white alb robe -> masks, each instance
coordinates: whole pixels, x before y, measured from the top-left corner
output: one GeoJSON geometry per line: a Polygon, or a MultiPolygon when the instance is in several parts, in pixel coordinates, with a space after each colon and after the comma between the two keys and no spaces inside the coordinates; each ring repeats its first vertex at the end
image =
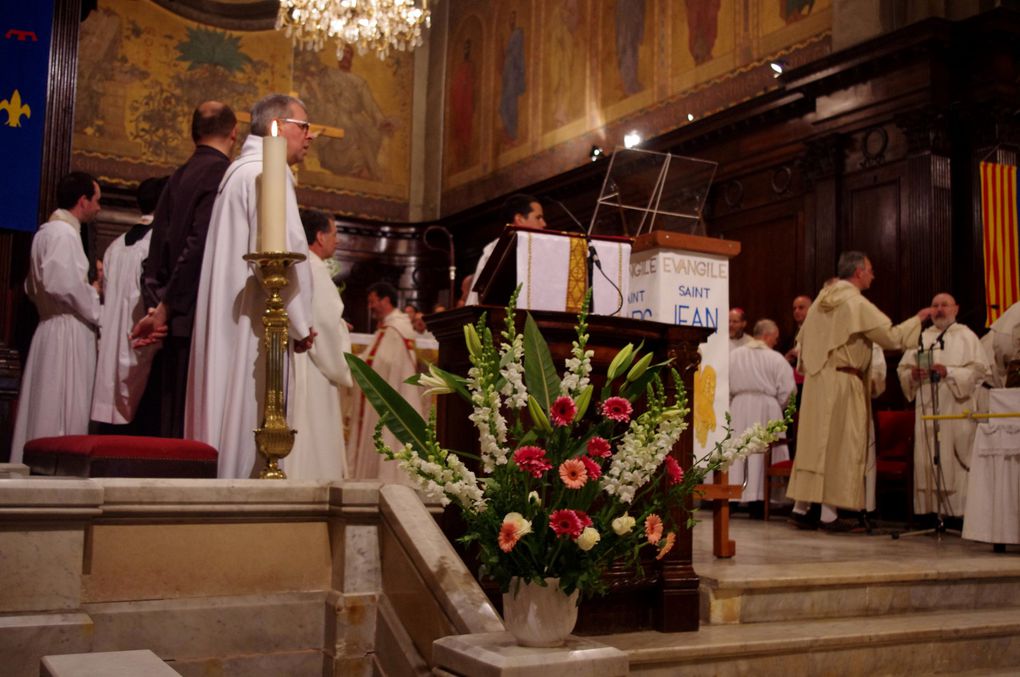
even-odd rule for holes
{"type": "MultiPolygon", "coordinates": [[[[200,277],[190,359],[185,419],[185,438],[203,441],[219,450],[219,478],[249,478],[255,462],[256,450],[253,431],[260,423],[265,384],[262,316],[267,296],[255,272],[257,267],[241,258],[247,253],[259,251],[258,200],[256,181],[262,170],[262,138],[249,134],[238,157],[224,174],[211,216],[200,277]]],[[[311,276],[307,260],[289,267],[287,285],[281,292],[289,319],[291,338],[303,338],[309,335],[311,276]]],[[[288,251],[308,255],[307,242],[298,211],[292,173],[287,171],[286,202],[286,244],[288,251]]]]}
{"type": "MultiPolygon", "coordinates": [[[[929,327],[921,334],[922,347],[925,352],[932,351],[932,362],[947,366],[947,376],[936,384],[939,414],[956,414],[977,409],[976,397],[979,386],[990,377],[991,370],[984,350],[976,334],[965,325],[954,322],[944,332],[936,327],[929,327]]],[[[932,422],[922,420],[920,416],[933,414],[933,406],[930,381],[916,382],[911,378],[911,368],[918,365],[918,348],[912,348],[904,353],[897,370],[901,386],[908,401],[915,401],[914,510],[917,515],[937,512],[937,502],[933,458],[935,449],[932,422]]],[[[947,502],[941,512],[963,517],[965,508],[971,450],[977,423],[972,420],[945,420],[940,422],[940,460],[947,502]]]]}
{"type": "MultiPolygon", "coordinates": [[[[372,343],[360,357],[368,363],[376,373],[396,390],[424,416],[425,409],[420,388],[403,382],[417,371],[417,362],[414,347],[414,332],[408,315],[395,308],[381,323],[372,343]]],[[[353,428],[349,450],[349,477],[366,480],[374,479],[389,483],[411,484],[410,479],[395,461],[387,461],[376,451],[373,436],[379,416],[363,394],[359,393],[353,420],[353,428]]],[[[397,450],[403,447],[389,431],[384,430],[384,439],[391,449],[397,450]]]]}
{"type": "Polygon", "coordinates": [[[739,338],[735,339],[731,338],[729,340],[729,349],[731,353],[739,348],[747,345],[753,341],[753,337],[748,334],[744,334],[739,338]]]}
{"type": "MultiPolygon", "coordinates": [[[[781,419],[790,395],[796,388],[792,368],[781,354],[773,350],[761,341],[753,339],[730,353],[729,379],[731,423],[734,439],[756,423],[764,424],[773,419],[781,419]]],[[[747,483],[740,498],[741,502],[764,500],[764,454],[753,454],[743,461],[736,462],[729,468],[729,484],[739,484],[744,481],[746,464],[747,483]]],[[[785,442],[779,441],[772,447],[772,463],[789,460],[789,451],[785,442]]]]}
{"type": "Polygon", "coordinates": [[[25,441],[42,437],[87,433],[96,364],[96,327],[100,314],[99,293],[87,282],[89,263],[82,247],[79,221],[68,211],[58,208],[36,233],[31,246],[29,271],[25,284],[26,292],[37,308],[40,320],[32,339],[23,375],[12,442],[10,462],[21,463],[25,441]]]}
{"type": "Polygon", "coordinates": [[[994,387],[1001,388],[1005,387],[1008,362],[1020,356],[1020,301],[1009,307],[996,321],[991,324],[987,333],[980,339],[992,368],[992,373],[990,382],[994,387]]]}
{"type": "Polygon", "coordinates": [[[289,479],[320,480],[343,480],[346,473],[346,455],[341,407],[340,387],[354,385],[344,354],[351,352],[351,339],[343,314],[344,306],[327,266],[313,251],[309,255],[313,287],[313,326],[317,332],[313,347],[305,353],[295,354],[293,359],[294,379],[292,424],[297,433],[292,451],[284,460],[283,467],[289,479]]]}
{"type": "Polygon", "coordinates": [[[128,336],[135,323],[144,316],[146,310],[141,298],[140,283],[142,265],[148,254],[151,231],[128,247],[125,235],[118,236],[108,247],[103,258],[104,280],[104,301],[100,317],[100,337],[91,415],[92,420],[110,424],[126,424],[132,421],[147,383],[153,356],[158,347],[154,345],[137,349],[133,348],[128,336]]]}
{"type": "MultiPolygon", "coordinates": [[[[481,273],[488,261],[498,241],[498,237],[486,244],[478,261],[475,268],[472,279],[472,287],[477,283],[481,273]]],[[[470,306],[479,305],[479,294],[472,289],[468,294],[465,300],[465,305],[470,306]]]]}

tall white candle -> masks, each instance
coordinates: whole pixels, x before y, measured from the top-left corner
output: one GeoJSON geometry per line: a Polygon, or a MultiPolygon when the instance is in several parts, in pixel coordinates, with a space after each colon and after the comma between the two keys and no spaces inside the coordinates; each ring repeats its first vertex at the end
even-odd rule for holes
{"type": "Polygon", "coordinates": [[[263,169],[261,177],[261,189],[259,209],[260,251],[267,252],[287,252],[285,232],[286,212],[285,201],[287,162],[287,146],[286,139],[278,135],[277,121],[273,120],[270,135],[263,137],[263,169]]]}

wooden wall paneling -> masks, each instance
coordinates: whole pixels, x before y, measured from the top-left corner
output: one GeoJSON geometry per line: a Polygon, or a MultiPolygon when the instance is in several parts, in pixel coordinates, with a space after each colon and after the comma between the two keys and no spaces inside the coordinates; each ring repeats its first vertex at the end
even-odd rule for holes
{"type": "Polygon", "coordinates": [[[837,234],[840,221],[840,205],[842,198],[840,184],[843,171],[846,139],[843,135],[836,133],[806,141],[804,154],[798,159],[809,194],[805,207],[805,264],[807,281],[813,296],[835,272],[835,266],[838,256],[837,234]]]}
{"type": "Polygon", "coordinates": [[[848,175],[845,179],[843,195],[844,209],[844,226],[840,235],[840,251],[859,250],[867,254],[875,269],[875,280],[866,296],[897,323],[901,318],[903,272],[902,255],[902,220],[908,199],[905,162],[901,161],[848,175]]]}
{"type": "Polygon", "coordinates": [[[907,139],[906,177],[908,198],[904,218],[902,240],[911,243],[903,253],[905,279],[903,289],[906,308],[918,308],[929,303],[932,296],[939,291],[952,291],[952,182],[948,143],[948,118],[939,111],[928,108],[899,115],[896,121],[907,139]]]}
{"type": "Polygon", "coordinates": [[[742,307],[747,314],[749,333],[757,320],[767,317],[777,322],[783,339],[793,332],[793,323],[790,310],[792,299],[803,291],[800,281],[803,277],[803,249],[804,235],[803,200],[798,199],[767,206],[713,222],[713,233],[741,242],[741,253],[730,262],[730,305],[742,307]]]}

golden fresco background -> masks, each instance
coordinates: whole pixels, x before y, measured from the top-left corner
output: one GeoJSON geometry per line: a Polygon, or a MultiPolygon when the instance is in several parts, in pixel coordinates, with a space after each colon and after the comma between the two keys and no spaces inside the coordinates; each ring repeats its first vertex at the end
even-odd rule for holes
{"type": "MultiPolygon", "coordinates": [[[[444,0],[430,34],[433,69],[420,69],[418,78],[443,77],[442,91],[427,99],[442,105],[441,118],[414,109],[414,55],[396,52],[385,61],[352,53],[341,61],[331,48],[319,53],[295,52],[285,36],[273,30],[227,30],[186,19],[148,0],[101,0],[82,26],[73,152],[75,164],[114,184],[132,185],[147,176],[167,173],[190,155],[189,116],[198,101],[217,97],[244,113],[256,99],[272,91],[294,92],[308,104],[311,121],[344,130],[346,137],[319,136],[298,172],[303,201],[342,213],[398,221],[428,205],[438,205],[436,216],[457,211],[577,167],[587,161],[586,149],[594,142],[609,149],[621,142],[620,125],[635,126],[648,138],[686,124],[687,105],[701,118],[754,95],[771,85],[744,76],[774,57],[808,49],[814,59],[827,53],[832,24],[831,0],[444,0]],[[424,204],[411,206],[411,166],[422,167],[416,179],[434,187],[433,194],[415,198],[424,204]],[[433,166],[440,175],[434,182],[421,175],[433,166]],[[413,152],[413,134],[424,140],[413,152]]],[[[417,91],[433,91],[435,83],[425,82],[417,91]]]]}
{"type": "Polygon", "coordinates": [[[164,173],[186,160],[193,148],[190,136],[190,117],[195,105],[204,99],[222,99],[239,113],[246,114],[253,102],[272,91],[294,93],[306,102],[312,122],[344,129],[344,139],[320,136],[298,171],[301,187],[331,193],[350,194],[401,202],[406,210],[409,193],[409,150],[411,130],[411,103],[406,94],[413,86],[412,57],[402,54],[382,62],[373,56],[352,54],[341,63],[333,50],[314,53],[293,50],[287,37],[275,31],[231,31],[203,25],[182,18],[148,0],[102,0],[83,24],[79,52],[79,77],[73,152],[92,166],[107,167],[106,179],[116,181],[130,164],[140,173],[164,173]]]}

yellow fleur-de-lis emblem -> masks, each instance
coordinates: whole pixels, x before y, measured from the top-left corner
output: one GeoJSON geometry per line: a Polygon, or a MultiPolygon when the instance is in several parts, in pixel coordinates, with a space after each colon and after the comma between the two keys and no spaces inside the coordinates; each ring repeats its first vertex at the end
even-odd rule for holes
{"type": "Polygon", "coordinates": [[[16,88],[10,98],[0,101],[0,110],[6,110],[8,118],[5,124],[10,127],[21,127],[21,117],[25,115],[26,119],[31,117],[31,109],[27,104],[23,104],[19,92],[16,88]]]}

